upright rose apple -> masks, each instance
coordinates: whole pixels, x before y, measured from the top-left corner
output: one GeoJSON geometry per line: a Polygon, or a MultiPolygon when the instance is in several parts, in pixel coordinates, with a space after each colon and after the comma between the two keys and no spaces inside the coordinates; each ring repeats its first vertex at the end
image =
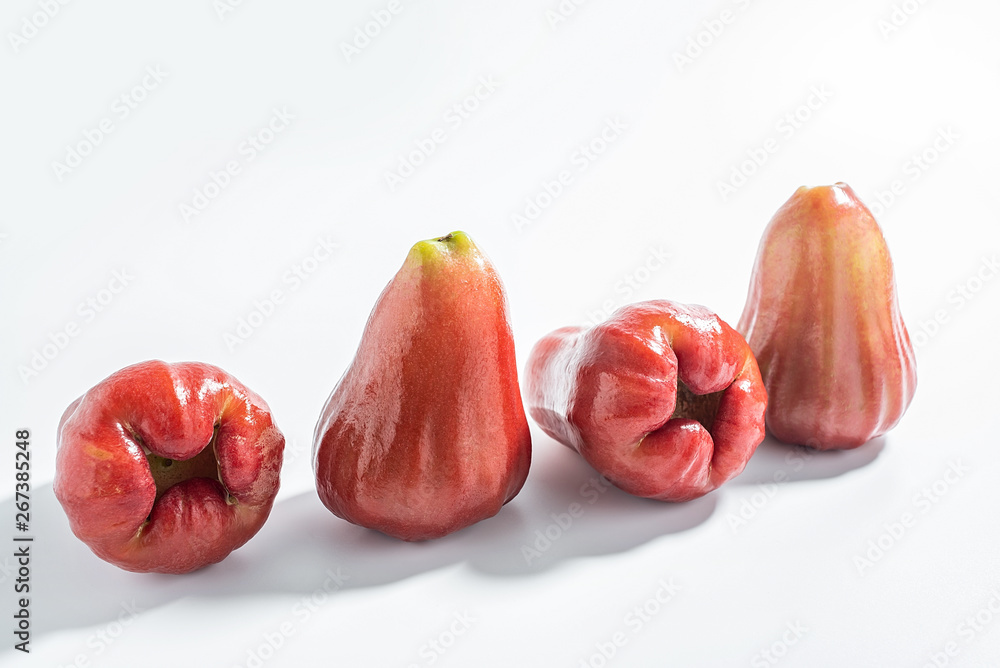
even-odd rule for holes
{"type": "Polygon", "coordinates": [[[218,367],[194,362],[170,364],[159,361],[148,361],[124,368],[101,382],[70,405],[59,423],[54,491],[69,519],[72,531],[101,558],[126,570],[141,572],[184,573],[220,561],[251,538],[266,520],[278,490],[284,439],[274,422],[265,401],[218,367]]]}
{"type": "Polygon", "coordinates": [[[354,360],[326,402],[314,433],[314,467],[320,500],[338,517],[410,541],[440,537],[494,515],[519,492],[527,475],[531,451],[530,434],[521,399],[505,291],[495,269],[466,234],[458,232],[439,238],[414,244],[401,268],[381,294],[370,316],[354,360]]]}
{"type": "Polygon", "coordinates": [[[889,430],[899,421],[913,397],[916,384],[914,352],[898,306],[892,260],[878,224],[847,183],[797,190],[771,220],[760,243],[745,308],[738,327],[747,339],[758,360],[769,397],[766,424],[776,438],[786,442],[810,445],[819,449],[854,448],[889,430]]]}
{"type": "Polygon", "coordinates": [[[530,352],[527,371],[527,400],[531,416],[547,434],[580,453],[593,467],[620,488],[634,495],[669,501],[686,501],[706,494],[742,471],[764,436],[764,414],[767,398],[754,357],[742,336],[705,307],[658,300],[624,306],[603,323],[592,328],[565,327],[542,338],[530,352]]]}

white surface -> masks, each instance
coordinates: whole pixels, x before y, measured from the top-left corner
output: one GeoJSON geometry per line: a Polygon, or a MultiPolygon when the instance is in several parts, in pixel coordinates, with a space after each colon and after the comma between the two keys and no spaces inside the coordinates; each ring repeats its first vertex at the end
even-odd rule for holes
{"type": "MultiPolygon", "coordinates": [[[[553,29],[545,17],[559,2],[402,1],[390,24],[349,64],[339,46],[389,3],[243,2],[220,20],[211,0],[151,6],[123,1],[66,4],[16,54],[8,36],[0,50],[3,128],[0,266],[3,289],[3,389],[0,542],[13,535],[13,433],[24,426],[33,433],[33,634],[30,657],[15,651],[5,630],[0,663],[12,666],[248,666],[262,650],[268,666],[598,666],[600,646],[625,639],[607,666],[771,666],[758,652],[773,645],[783,666],[924,666],[952,640],[955,666],[1000,665],[1000,560],[996,382],[999,279],[990,278],[969,301],[957,293],[1000,248],[996,205],[1000,55],[997,4],[986,1],[898,3],[915,12],[888,38],[878,28],[893,13],[893,2],[586,2],[553,29]],[[895,432],[854,452],[817,455],[805,463],[786,447],[766,441],[739,480],[694,503],[672,505],[580,489],[594,473],[571,453],[534,429],[534,459],[525,490],[495,518],[431,544],[406,545],[347,524],[325,511],[314,493],[308,453],[318,410],[352,356],[371,305],[415,241],[463,228],[490,255],[507,283],[521,366],[534,340],[555,327],[599,317],[601,308],[656,297],[703,303],[734,323],[741,310],[759,236],[771,215],[799,186],[846,181],[870,204],[898,178],[902,195],[879,216],[895,260],[902,311],[919,344],[917,397],[895,432]],[[268,400],[289,443],[279,501],[259,536],[219,565],[185,577],[130,575],[100,561],[73,537],[52,492],[55,425],[68,402],[117,368],[148,358],[207,361],[229,370],[268,400]],[[186,222],[178,209],[232,159],[243,169],[201,214],[186,222]],[[106,117],[114,130],[61,182],[51,165],[106,117]],[[393,192],[383,175],[438,127],[446,140],[393,192]],[[530,566],[520,551],[574,502],[584,513],[530,566]],[[770,138],[775,153],[725,202],[716,184],[770,138]],[[286,300],[233,352],[223,338],[275,289],[286,300]],[[520,233],[510,219],[565,169],[573,182],[520,233]],[[726,8],[733,19],[692,64],[679,71],[673,56],[726,8]],[[80,332],[26,383],[17,370],[71,322],[80,332]],[[251,162],[240,144],[268,123],[276,107],[295,117],[251,162]],[[854,561],[908,512],[916,519],[873,566],[861,572],[854,561]],[[583,172],[577,150],[616,119],[627,126],[583,172]],[[323,238],[340,247],[296,288],[290,273],[323,238]],[[158,66],[166,75],[125,118],[119,99],[158,66]],[[460,125],[447,110],[476,91],[482,76],[498,84],[460,125]],[[123,269],[132,279],[98,314],[83,308],[123,269]],[[957,136],[926,170],[912,169],[911,156],[933,146],[940,130],[957,136]],[[810,100],[816,108],[794,132],[783,118],[810,100]],[[947,320],[931,337],[917,335],[937,311],[947,320]],[[427,644],[449,641],[451,629],[462,632],[442,655],[427,644]],[[919,497],[947,474],[932,502],[919,497]],[[640,621],[632,609],[648,604],[655,613],[640,621]],[[348,576],[336,592],[330,575],[348,576]]],[[[35,1],[6,1],[0,27],[15,32],[40,8],[35,1]]],[[[13,614],[10,557],[0,578],[3,615],[13,614]]]]}

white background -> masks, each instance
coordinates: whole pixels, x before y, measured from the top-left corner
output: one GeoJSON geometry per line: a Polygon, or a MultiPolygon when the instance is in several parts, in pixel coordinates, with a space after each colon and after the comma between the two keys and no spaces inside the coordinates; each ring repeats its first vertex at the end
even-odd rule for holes
{"type": "Polygon", "coordinates": [[[390,23],[348,60],[342,49],[388,2],[246,1],[222,15],[210,0],[170,3],[70,2],[46,19],[37,1],[6,0],[0,18],[2,299],[3,387],[0,542],[13,536],[13,432],[30,428],[33,452],[32,653],[14,653],[12,549],[0,548],[4,666],[644,666],[924,666],[952,642],[948,666],[1000,665],[1000,549],[997,429],[997,280],[988,262],[1000,248],[996,201],[1000,57],[997,4],[985,1],[919,2],[861,2],[590,0],[552,26],[559,1],[401,0],[390,23]],[[534,429],[534,457],[526,488],[497,517],[433,543],[405,544],[348,524],[325,511],[314,491],[309,454],[312,430],[326,397],[351,359],[372,305],[415,241],[465,229],[494,261],[508,288],[520,367],[536,338],[557,327],[599,318],[605,307],[653,297],[705,304],[733,324],[740,315],[759,236],[771,215],[798,186],[848,182],[878,213],[895,261],[901,308],[917,344],[918,394],[897,430],[853,452],[803,455],[768,439],[741,477],[709,496],[680,506],[636,499],[612,489],[594,498],[580,489],[595,474],[575,455],[534,429]],[[52,492],[56,423],[70,401],[120,367],[150,358],[206,361],[225,368],[267,399],[288,442],[279,500],[262,532],[221,564],[184,577],[129,574],[97,559],[72,534],[52,492]],[[530,565],[521,549],[574,502],[586,510],[530,565]],[[384,176],[438,127],[446,139],[394,190],[384,176]],[[233,159],[241,171],[188,220],[180,211],[233,159]],[[244,142],[267,125],[276,108],[295,116],[251,161],[244,142]],[[67,174],[56,166],[103,121],[113,129],[67,174]],[[625,126],[592,162],[579,156],[609,122],[625,126]],[[251,316],[260,325],[234,349],[224,338],[251,316]],[[285,298],[262,323],[251,313],[276,290],[285,298]],[[565,169],[571,183],[553,200],[538,196],[565,169]],[[306,263],[323,238],[339,245],[328,260],[306,263]],[[511,216],[525,214],[529,199],[546,206],[519,230],[511,216]],[[464,101],[476,109],[458,124],[445,114],[464,101]],[[736,169],[748,173],[726,197],[719,190],[736,169]],[[106,291],[116,271],[129,278],[117,295],[106,291]],[[608,661],[599,655],[616,636],[625,642],[608,661]],[[315,270],[297,286],[288,273],[307,265],[315,270]]]}

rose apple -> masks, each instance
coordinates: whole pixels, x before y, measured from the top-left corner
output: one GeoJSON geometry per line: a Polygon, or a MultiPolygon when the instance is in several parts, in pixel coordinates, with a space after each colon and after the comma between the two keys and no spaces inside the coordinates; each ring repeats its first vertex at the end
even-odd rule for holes
{"type": "Polygon", "coordinates": [[[685,501],[704,495],[741,472],[764,436],[764,413],[768,398],[753,354],[742,336],[705,307],[658,300],[623,306],[606,321],[590,329],[566,326],[542,338],[530,353],[527,371],[527,400],[531,416],[547,434],[578,452],[594,467],[618,487],[634,495],[669,501],[685,501]]]}
{"type": "Polygon", "coordinates": [[[883,235],[874,217],[845,182],[831,186],[800,187],[770,221],[761,240],[745,307],[738,326],[756,355],[770,399],[766,419],[768,428],[778,440],[825,449],[855,448],[895,426],[912,400],[917,382],[914,351],[899,309],[892,261],[883,235]]]}
{"type": "Polygon", "coordinates": [[[314,438],[314,467],[320,500],[338,517],[401,539],[413,541],[440,537],[494,515],[519,492],[527,475],[532,445],[518,385],[515,354],[505,292],[495,268],[465,233],[457,232],[413,245],[401,269],[383,291],[371,313],[354,360],[330,396],[317,423],[314,438]]]}
{"type": "Polygon", "coordinates": [[[121,369],[98,384],[70,405],[63,416],[58,429],[54,490],[68,517],[72,531],[101,558],[124,569],[139,572],[185,573],[222,560],[254,535],[266,520],[278,489],[284,440],[263,400],[223,370],[207,364],[148,361],[121,369]]]}

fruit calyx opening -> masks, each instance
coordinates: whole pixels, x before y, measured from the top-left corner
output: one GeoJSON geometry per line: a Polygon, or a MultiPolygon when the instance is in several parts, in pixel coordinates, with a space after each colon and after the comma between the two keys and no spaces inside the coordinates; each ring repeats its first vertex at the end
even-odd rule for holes
{"type": "Polygon", "coordinates": [[[706,430],[711,431],[724,390],[718,392],[700,395],[696,394],[682,382],[678,379],[677,386],[675,409],[670,419],[679,418],[695,420],[704,426],[706,430]]]}
{"type": "Polygon", "coordinates": [[[222,487],[228,502],[233,503],[233,499],[221,478],[216,450],[216,444],[220,426],[216,424],[209,442],[203,449],[191,458],[184,460],[173,459],[154,454],[138,435],[133,435],[144,451],[156,488],[156,495],[154,503],[171,487],[194,478],[206,478],[218,482],[222,487]]]}

